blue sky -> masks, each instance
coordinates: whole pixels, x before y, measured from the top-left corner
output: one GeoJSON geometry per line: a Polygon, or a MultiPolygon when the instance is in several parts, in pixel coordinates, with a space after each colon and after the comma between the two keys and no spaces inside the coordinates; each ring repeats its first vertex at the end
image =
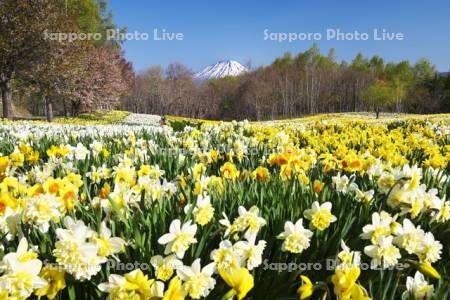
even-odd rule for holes
{"type": "Polygon", "coordinates": [[[380,55],[387,61],[398,61],[407,59],[413,62],[422,57],[427,57],[437,66],[438,71],[448,71],[450,67],[450,0],[429,0],[425,1],[413,0],[343,1],[323,0],[319,1],[287,0],[282,1],[250,0],[207,1],[203,0],[182,1],[166,0],[109,0],[109,7],[118,26],[127,26],[129,32],[149,33],[151,37],[147,40],[125,41],[124,46],[126,57],[133,63],[136,70],[141,70],[153,65],[167,66],[170,62],[181,62],[195,71],[220,60],[233,59],[245,64],[249,59],[254,67],[268,64],[288,50],[294,54],[306,50],[313,44],[312,40],[285,42],[264,39],[264,29],[268,29],[268,33],[319,33],[323,36],[317,42],[324,54],[332,47],[336,49],[338,59],[350,61],[358,52],[362,52],[365,56],[380,55]],[[327,40],[327,29],[338,29],[346,33],[368,33],[369,40],[351,41],[327,40]],[[375,41],[372,33],[376,29],[405,34],[404,40],[388,41],[375,41]],[[153,30],[183,33],[183,41],[153,41],[153,30]]]}

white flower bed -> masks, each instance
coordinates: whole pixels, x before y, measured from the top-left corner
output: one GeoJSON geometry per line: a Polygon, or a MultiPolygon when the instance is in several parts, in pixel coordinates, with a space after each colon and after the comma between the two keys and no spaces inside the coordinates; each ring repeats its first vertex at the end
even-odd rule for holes
{"type": "Polygon", "coordinates": [[[121,122],[122,124],[133,125],[149,125],[158,126],[161,119],[162,118],[158,115],[142,114],[135,114],[133,113],[128,116],[121,122]]]}

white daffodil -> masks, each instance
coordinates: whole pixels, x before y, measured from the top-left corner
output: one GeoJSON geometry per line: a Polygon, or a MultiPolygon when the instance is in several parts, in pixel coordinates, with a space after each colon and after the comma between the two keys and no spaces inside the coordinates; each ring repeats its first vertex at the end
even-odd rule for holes
{"type": "Polygon", "coordinates": [[[423,247],[423,241],[425,237],[425,232],[418,225],[417,229],[412,222],[408,219],[404,219],[401,229],[398,235],[394,240],[395,244],[404,249],[410,254],[418,254],[422,251],[423,247]]]}
{"type": "Polygon", "coordinates": [[[192,244],[197,242],[195,236],[197,229],[197,225],[191,225],[191,221],[186,222],[181,227],[181,220],[175,219],[170,225],[169,229],[169,233],[165,234],[158,239],[158,244],[166,245],[165,250],[165,254],[175,253],[179,259],[183,258],[186,251],[192,244]]]}
{"type": "Polygon", "coordinates": [[[381,213],[376,212],[372,214],[372,224],[369,224],[363,227],[363,232],[361,235],[361,239],[371,239],[372,243],[376,244],[381,236],[389,236],[391,233],[391,225],[395,220],[386,212],[382,211],[381,213]]]}
{"type": "Polygon", "coordinates": [[[417,271],[413,277],[407,276],[406,286],[407,290],[403,293],[402,298],[405,299],[409,299],[411,295],[416,299],[420,300],[425,299],[431,299],[434,293],[434,289],[433,285],[428,284],[424,277],[421,273],[417,271]]]}
{"type": "Polygon", "coordinates": [[[404,184],[404,188],[411,191],[418,187],[422,178],[422,169],[415,165],[411,167],[408,165],[404,165],[400,173],[395,174],[396,180],[401,180],[405,181],[404,184]]]}
{"type": "Polygon", "coordinates": [[[257,267],[262,263],[262,255],[264,250],[266,246],[266,241],[260,239],[256,245],[254,239],[249,239],[251,240],[237,242],[234,246],[234,248],[241,258],[241,260],[245,263],[245,267],[249,270],[252,270],[257,267]]]}
{"type": "Polygon", "coordinates": [[[304,217],[311,221],[310,226],[313,229],[317,229],[322,231],[329,227],[331,223],[336,221],[337,219],[331,212],[332,206],[331,202],[326,202],[320,205],[318,201],[316,201],[312,204],[312,208],[304,211],[304,217]]]}
{"type": "Polygon", "coordinates": [[[16,252],[11,252],[5,255],[2,260],[1,264],[1,268],[5,273],[11,272],[11,270],[10,263],[21,262],[25,262],[30,260],[35,259],[39,256],[38,255],[35,251],[31,250],[32,251],[28,250],[28,244],[27,239],[23,237],[20,241],[18,247],[17,246],[16,252]]]}
{"type": "Polygon", "coordinates": [[[64,209],[64,202],[60,198],[50,194],[39,194],[29,199],[26,203],[23,216],[24,222],[30,223],[38,227],[39,231],[42,233],[46,233],[50,227],[49,221],[58,222],[61,216],[64,209]]]}
{"type": "Polygon", "coordinates": [[[222,212],[223,218],[224,219],[219,220],[219,223],[224,226],[226,227],[225,234],[224,232],[224,237],[230,236],[228,235],[231,234],[232,229],[233,231],[232,225],[228,217],[225,213],[226,212],[222,212]]]}
{"type": "Polygon", "coordinates": [[[407,196],[399,203],[401,211],[401,215],[409,213],[413,219],[419,216],[423,212],[428,208],[426,208],[425,199],[429,198],[425,190],[425,186],[414,189],[413,191],[408,191],[403,194],[407,196]]]}
{"type": "Polygon", "coordinates": [[[206,189],[207,191],[208,186],[211,181],[211,177],[203,175],[195,182],[195,185],[194,194],[202,194],[206,189]]]}
{"type": "Polygon", "coordinates": [[[166,281],[170,279],[174,273],[175,270],[179,267],[183,265],[183,263],[178,259],[177,259],[175,255],[170,255],[166,257],[163,257],[159,255],[156,255],[151,258],[150,262],[155,269],[155,274],[157,279],[164,281],[166,281]]]}
{"type": "Polygon", "coordinates": [[[107,257],[121,252],[124,250],[126,243],[123,239],[116,237],[111,237],[111,231],[107,227],[105,222],[102,222],[100,226],[100,233],[94,233],[91,239],[93,243],[98,246],[98,255],[103,257],[107,257]]]}
{"type": "Polygon", "coordinates": [[[431,232],[427,232],[424,237],[422,241],[421,251],[418,255],[421,261],[428,263],[433,263],[438,261],[441,257],[443,246],[439,241],[436,241],[432,233],[431,232]]]}
{"type": "Polygon", "coordinates": [[[392,174],[388,172],[383,172],[383,174],[378,178],[377,182],[378,190],[382,193],[387,194],[392,188],[395,185],[396,181],[395,176],[392,174]]]}
{"type": "Polygon", "coordinates": [[[95,155],[98,155],[98,152],[99,154],[101,150],[102,152],[103,146],[102,142],[100,142],[96,140],[94,142],[89,145],[92,150],[95,155]]]}
{"type": "Polygon", "coordinates": [[[244,206],[239,206],[238,210],[239,216],[236,218],[231,226],[231,230],[230,233],[241,232],[245,232],[244,236],[247,240],[254,239],[262,226],[266,225],[265,219],[259,216],[259,210],[255,205],[248,210],[246,210],[244,206]]]}
{"type": "Polygon", "coordinates": [[[356,190],[355,191],[355,198],[357,202],[361,202],[366,204],[370,204],[372,202],[374,195],[374,190],[364,191],[358,189],[356,190]]]}
{"type": "Polygon", "coordinates": [[[233,244],[229,240],[225,240],[220,242],[218,249],[214,249],[211,253],[211,258],[215,263],[217,269],[228,270],[242,266],[241,265],[241,261],[242,259],[240,255],[233,246],[233,244]]]}
{"type": "Polygon", "coordinates": [[[435,222],[444,223],[450,220],[450,201],[445,201],[441,200],[436,210],[432,212],[433,221],[435,222]]]}
{"type": "MultiPolygon", "coordinates": [[[[438,196],[438,190],[434,188],[432,189],[431,189],[427,192],[422,194],[423,198],[424,197],[423,201],[426,209],[431,210],[438,210],[441,206],[442,200],[438,196]]],[[[425,191],[425,187],[424,185],[424,189],[425,191]]]]}
{"type": "Polygon", "coordinates": [[[358,251],[353,251],[347,246],[343,240],[341,240],[341,245],[342,251],[338,253],[338,258],[340,259],[341,263],[347,266],[359,266],[360,262],[360,257],[361,253],[358,251]]]}
{"type": "Polygon", "coordinates": [[[177,270],[177,274],[179,278],[184,282],[182,287],[192,299],[199,299],[203,297],[207,297],[212,289],[213,289],[216,283],[215,279],[212,276],[215,270],[214,263],[211,263],[201,268],[200,259],[196,259],[191,266],[180,266],[177,270]]]}
{"type": "Polygon", "coordinates": [[[75,221],[70,217],[66,217],[64,220],[65,229],[61,228],[56,229],[56,233],[58,240],[55,245],[53,252],[57,262],[59,264],[69,273],[73,275],[78,280],[89,279],[100,271],[102,263],[106,262],[106,258],[98,255],[99,246],[86,240],[90,239],[95,233],[81,221],[75,221]]]}
{"type": "Polygon", "coordinates": [[[121,275],[111,274],[108,278],[108,282],[99,283],[98,288],[101,292],[108,293],[109,293],[108,299],[113,300],[111,299],[116,299],[115,297],[119,298],[120,295],[123,298],[129,296],[130,293],[135,292],[127,290],[127,284],[129,284],[126,279],[122,276],[121,275]]]}
{"type": "Polygon", "coordinates": [[[163,181],[161,185],[162,187],[162,189],[167,195],[169,197],[176,193],[177,191],[177,185],[173,182],[169,182],[165,179],[163,179],[163,181]]]}
{"type": "Polygon", "coordinates": [[[287,221],[284,226],[284,232],[278,235],[278,239],[283,239],[284,241],[282,245],[282,251],[288,251],[292,253],[301,253],[310,246],[310,240],[313,234],[313,232],[303,227],[303,219],[299,219],[294,225],[291,221],[287,221]]]}
{"type": "Polygon", "coordinates": [[[83,144],[79,143],[78,143],[76,147],[74,149],[75,158],[78,160],[84,160],[88,157],[89,157],[90,152],[83,144]]]}
{"type": "Polygon", "coordinates": [[[6,207],[3,213],[4,214],[0,214],[0,233],[1,233],[5,235],[6,240],[12,240],[17,235],[21,236],[22,232],[20,224],[21,224],[22,220],[21,214],[19,209],[11,209],[10,207],[6,207]]]}
{"type": "Polygon", "coordinates": [[[111,177],[111,171],[104,163],[102,166],[98,167],[98,168],[94,165],[91,166],[91,171],[86,173],[86,176],[91,179],[94,183],[99,184],[101,184],[100,183],[102,179],[106,179],[111,177]]]}
{"type": "Polygon", "coordinates": [[[31,295],[34,290],[47,286],[47,282],[39,276],[42,266],[42,262],[37,257],[37,253],[33,251],[28,251],[28,243],[26,239],[22,238],[16,251],[5,255],[2,260],[2,268],[4,272],[3,276],[0,277],[0,291],[6,292],[6,299],[26,299],[31,295]]]}
{"type": "Polygon", "coordinates": [[[401,257],[399,249],[392,244],[393,238],[392,236],[380,236],[377,245],[371,245],[367,246],[363,249],[365,254],[372,258],[372,266],[378,266],[382,265],[385,269],[396,265],[398,261],[401,257]]]}
{"type": "MultiPolygon", "coordinates": [[[[196,223],[202,226],[206,225],[210,222],[214,215],[214,208],[211,204],[210,200],[210,196],[206,195],[200,195],[197,197],[197,201],[195,206],[192,210],[192,213],[194,217],[196,223]]],[[[188,213],[191,208],[190,204],[186,205],[184,209],[185,213],[188,213]]]]}
{"type": "Polygon", "coordinates": [[[337,192],[340,192],[346,194],[348,191],[349,179],[346,175],[340,176],[342,175],[338,174],[337,175],[332,177],[332,181],[335,188],[337,192]]]}
{"type": "Polygon", "coordinates": [[[383,174],[384,170],[383,165],[380,159],[376,159],[375,163],[372,164],[367,171],[367,175],[368,174],[370,179],[377,178],[381,176],[383,174]]]}

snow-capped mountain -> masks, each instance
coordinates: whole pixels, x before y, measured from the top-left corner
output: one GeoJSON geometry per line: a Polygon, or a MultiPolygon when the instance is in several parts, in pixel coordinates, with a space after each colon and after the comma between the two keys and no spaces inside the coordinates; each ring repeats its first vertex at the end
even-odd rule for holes
{"type": "Polygon", "coordinates": [[[228,60],[226,61],[220,61],[213,65],[208,66],[199,72],[194,74],[194,79],[198,81],[206,81],[206,80],[222,78],[228,76],[238,76],[249,71],[249,70],[238,62],[233,60],[228,60]]]}

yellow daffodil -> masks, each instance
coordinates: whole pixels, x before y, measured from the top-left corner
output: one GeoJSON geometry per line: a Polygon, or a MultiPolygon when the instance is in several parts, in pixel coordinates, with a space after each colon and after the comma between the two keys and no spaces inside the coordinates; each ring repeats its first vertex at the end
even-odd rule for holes
{"type": "Polygon", "coordinates": [[[164,294],[162,300],[184,300],[186,296],[186,292],[182,287],[182,282],[179,277],[175,276],[176,277],[172,278],[170,282],[167,290],[164,294]]]}
{"type": "Polygon", "coordinates": [[[46,286],[35,291],[34,294],[39,297],[45,296],[49,299],[54,299],[58,293],[60,291],[66,287],[65,276],[65,272],[58,268],[51,266],[46,266],[41,270],[40,277],[47,281],[47,285],[46,286]]]}
{"type": "Polygon", "coordinates": [[[221,277],[232,290],[226,295],[235,294],[238,300],[243,299],[254,286],[254,281],[253,277],[250,273],[247,268],[236,268],[228,270],[222,268],[218,270],[221,277]]]}
{"type": "Polygon", "coordinates": [[[314,290],[314,286],[311,281],[307,276],[301,275],[300,277],[302,281],[302,285],[297,289],[297,293],[299,297],[300,300],[306,299],[310,297],[313,294],[314,290]]]}
{"type": "Polygon", "coordinates": [[[323,191],[324,186],[324,182],[323,184],[322,182],[318,180],[314,180],[313,187],[314,192],[318,194],[323,191]]]}
{"type": "Polygon", "coordinates": [[[337,296],[344,300],[356,299],[361,300],[368,300],[370,299],[367,294],[361,286],[356,283],[356,282],[360,275],[360,271],[359,267],[342,265],[336,268],[335,273],[332,277],[331,280],[334,286],[334,291],[337,296]]]}
{"type": "Polygon", "coordinates": [[[260,182],[262,182],[270,178],[270,173],[268,169],[264,167],[259,166],[259,167],[255,169],[252,173],[252,177],[260,182]]]}
{"type": "Polygon", "coordinates": [[[441,279],[441,275],[439,273],[430,263],[422,262],[423,263],[419,263],[418,268],[421,273],[426,275],[430,277],[438,280],[441,279]]]}
{"type": "Polygon", "coordinates": [[[234,164],[230,162],[226,162],[220,169],[221,173],[223,178],[228,179],[235,179],[239,177],[240,172],[239,172],[234,164]]]}

